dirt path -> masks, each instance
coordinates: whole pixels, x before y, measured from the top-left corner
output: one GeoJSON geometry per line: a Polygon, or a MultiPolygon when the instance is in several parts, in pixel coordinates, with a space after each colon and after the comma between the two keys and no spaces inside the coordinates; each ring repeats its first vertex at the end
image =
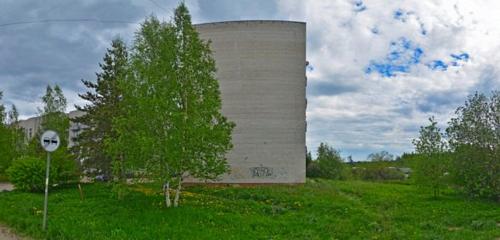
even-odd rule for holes
{"type": "Polygon", "coordinates": [[[28,240],[29,238],[17,236],[17,235],[13,233],[13,231],[9,228],[5,226],[0,224],[0,239],[3,240],[28,240]]]}
{"type": "MultiPolygon", "coordinates": [[[[0,240],[26,240],[27,238],[17,236],[17,235],[13,233],[13,231],[9,228],[1,224],[0,225],[0,240]]],[[[5,191],[9,191],[13,190],[13,185],[9,183],[0,183],[0,192],[5,191]]]]}
{"type": "Polygon", "coordinates": [[[9,183],[1,183],[0,181],[0,192],[5,191],[9,191],[13,190],[13,185],[9,183]]]}

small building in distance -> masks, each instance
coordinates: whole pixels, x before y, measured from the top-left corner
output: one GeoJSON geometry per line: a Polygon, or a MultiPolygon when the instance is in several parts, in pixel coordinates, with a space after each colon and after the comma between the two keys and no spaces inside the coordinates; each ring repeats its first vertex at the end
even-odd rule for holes
{"type": "MultiPolygon", "coordinates": [[[[302,22],[280,21],[256,21],[235,21],[199,24],[195,26],[202,39],[211,41],[211,49],[216,62],[217,72],[221,93],[223,114],[236,124],[232,137],[234,148],[226,155],[232,172],[223,176],[219,183],[257,184],[262,183],[305,183],[305,166],[306,146],[305,142],[306,124],[306,34],[306,24],[302,22]]],[[[24,128],[28,139],[33,137],[40,124],[40,118],[31,118],[20,122],[20,126],[24,128]]],[[[74,139],[83,128],[72,123],[69,132],[69,145],[75,144],[74,139]]],[[[70,118],[83,113],[74,111],[69,113],[70,118]]]]}
{"type": "MultiPolygon", "coordinates": [[[[19,121],[19,125],[23,130],[25,134],[25,137],[27,141],[31,140],[36,134],[39,131],[42,121],[41,117],[33,117],[28,119],[19,121]]],[[[70,128],[68,131],[68,147],[74,146],[76,143],[76,138],[81,131],[85,128],[79,124],[70,121],[70,128]]],[[[72,111],[67,114],[70,120],[76,117],[83,115],[85,113],[78,111],[72,111]]]]}

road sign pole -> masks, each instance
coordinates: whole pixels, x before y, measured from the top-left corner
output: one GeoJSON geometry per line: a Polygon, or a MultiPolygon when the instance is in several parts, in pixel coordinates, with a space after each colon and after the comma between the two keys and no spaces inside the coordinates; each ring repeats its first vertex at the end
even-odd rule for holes
{"type": "Polygon", "coordinates": [[[45,231],[47,226],[47,222],[48,200],[49,181],[50,165],[50,152],[56,151],[60,144],[60,139],[56,131],[48,130],[43,133],[41,137],[40,142],[42,146],[47,152],[46,174],[45,183],[45,191],[43,221],[42,227],[43,231],[45,231]]]}
{"type": "Polygon", "coordinates": [[[43,226],[42,227],[44,231],[46,230],[47,220],[47,216],[48,198],[49,178],[50,168],[50,152],[47,152],[47,161],[46,170],[45,189],[44,208],[43,222],[43,226]]]}

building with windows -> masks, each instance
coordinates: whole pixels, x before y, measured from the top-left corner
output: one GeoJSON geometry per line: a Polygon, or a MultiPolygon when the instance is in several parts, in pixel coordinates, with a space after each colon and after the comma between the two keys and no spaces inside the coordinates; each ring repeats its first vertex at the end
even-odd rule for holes
{"type": "MultiPolygon", "coordinates": [[[[305,183],[305,163],[306,147],[305,143],[306,121],[306,77],[305,73],[306,61],[306,24],[302,22],[280,21],[231,21],[223,22],[199,24],[195,26],[202,38],[210,41],[217,68],[217,77],[220,82],[223,114],[236,124],[233,134],[233,149],[226,155],[232,171],[223,177],[220,182],[225,183],[305,183]]],[[[40,118],[26,119],[19,124],[26,130],[27,138],[31,138],[38,129],[40,118]]],[[[69,144],[74,144],[73,138],[82,130],[82,126],[71,124],[69,144]]],[[[81,112],[69,112],[70,118],[81,112]]]]}

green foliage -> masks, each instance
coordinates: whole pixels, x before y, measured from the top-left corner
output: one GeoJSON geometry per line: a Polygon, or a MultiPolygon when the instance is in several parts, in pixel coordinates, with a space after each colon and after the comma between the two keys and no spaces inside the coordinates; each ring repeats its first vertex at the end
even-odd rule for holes
{"type": "MultiPolygon", "coordinates": [[[[4,124],[6,119],[4,118],[6,118],[5,107],[3,104],[0,104],[0,124],[4,124]]],[[[0,90],[0,100],[2,100],[3,94],[2,90],[1,92],[0,90]]]]}
{"type": "Polygon", "coordinates": [[[36,239],[235,239],[450,239],[477,240],[495,239],[500,233],[500,229],[495,225],[499,221],[500,211],[496,202],[480,200],[463,201],[462,196],[446,192],[438,201],[427,195],[417,194],[418,190],[412,185],[350,181],[335,181],[315,179],[300,186],[257,186],[252,188],[200,186],[186,188],[181,208],[162,208],[162,197],[157,185],[140,185],[130,186],[130,192],[125,201],[110,197],[111,186],[104,184],[94,184],[82,185],[85,198],[81,200],[76,186],[70,186],[52,191],[49,202],[49,222],[47,231],[43,232],[40,226],[43,212],[43,195],[19,192],[19,191],[0,193],[0,221],[36,239]]]}
{"type": "Polygon", "coordinates": [[[319,165],[318,162],[314,161],[312,161],[307,165],[306,170],[306,177],[309,178],[317,178],[322,177],[321,170],[319,165]]]}
{"type": "Polygon", "coordinates": [[[185,4],[181,3],[176,9],[173,22],[176,42],[176,61],[174,66],[177,78],[175,93],[178,108],[174,110],[174,116],[176,112],[180,115],[173,118],[174,125],[180,129],[174,133],[173,150],[179,150],[179,156],[171,166],[179,177],[187,174],[203,180],[213,180],[229,170],[224,154],[232,148],[231,139],[231,133],[236,124],[229,121],[221,113],[221,101],[218,81],[215,77],[216,67],[208,42],[200,39],[198,33],[192,24],[191,17],[185,4]]]}
{"type": "MultiPolygon", "coordinates": [[[[45,95],[41,98],[44,104],[43,109],[40,110],[41,117],[42,119],[41,126],[37,135],[33,138],[38,141],[39,137],[44,131],[48,130],[52,130],[57,132],[59,136],[61,141],[59,151],[67,151],[68,141],[69,132],[68,131],[70,124],[69,119],[65,112],[67,105],[67,101],[63,93],[61,88],[56,84],[54,88],[49,85],[47,86],[45,95]]],[[[41,149],[40,143],[38,144],[40,149],[41,149]]]]}
{"type": "MultiPolygon", "coordinates": [[[[128,71],[128,53],[124,42],[120,39],[114,39],[111,45],[111,49],[108,49],[103,59],[103,63],[99,64],[102,70],[96,74],[97,78],[96,82],[82,80],[83,84],[90,90],[85,93],[78,95],[83,99],[91,103],[84,106],[76,106],[78,111],[83,111],[84,115],[73,119],[74,122],[85,127],[84,131],[77,137],[77,143],[71,150],[77,155],[77,159],[82,159],[85,167],[98,169],[102,173],[109,176],[112,175],[112,160],[110,151],[106,148],[105,139],[115,139],[117,134],[113,127],[113,120],[121,116],[120,104],[122,96],[119,85],[126,78],[128,71]]],[[[122,158],[115,158],[119,162],[122,158]]],[[[114,176],[121,177],[120,173],[114,176]]]]}
{"type": "Polygon", "coordinates": [[[493,91],[489,98],[482,94],[477,93],[469,97],[463,106],[459,107],[455,112],[457,117],[451,119],[449,126],[446,130],[450,140],[450,145],[454,153],[452,168],[452,173],[456,183],[467,193],[471,196],[489,197],[495,199],[500,200],[500,127],[500,91],[493,91]]]}
{"type": "Polygon", "coordinates": [[[404,180],[405,176],[403,172],[394,167],[389,167],[382,165],[378,165],[374,166],[358,167],[353,167],[351,171],[353,179],[368,181],[377,181],[404,180]]]}
{"type": "MultiPolygon", "coordinates": [[[[69,183],[73,182],[78,181],[79,177],[79,169],[74,160],[73,159],[74,157],[67,151],[61,151],[57,150],[51,154],[51,165],[53,165],[57,172],[57,183],[69,183]]],[[[47,156],[44,153],[43,157],[47,156]]]]}
{"type": "Polygon", "coordinates": [[[7,168],[11,165],[12,160],[15,156],[15,152],[13,151],[12,144],[12,131],[7,127],[1,123],[0,124],[0,175],[4,173],[7,168]]]}
{"type": "Polygon", "coordinates": [[[40,144],[39,140],[42,133],[47,130],[52,130],[58,133],[61,141],[60,146],[56,152],[61,152],[61,156],[67,154],[68,138],[69,134],[68,130],[70,125],[69,119],[65,112],[67,101],[60,87],[57,84],[53,89],[49,84],[46,89],[46,93],[42,96],[43,108],[39,110],[41,121],[41,125],[37,132],[29,142],[27,147],[26,154],[32,156],[43,158],[46,152],[45,152],[40,144]]]}
{"type": "Polygon", "coordinates": [[[446,153],[447,149],[447,145],[443,138],[441,131],[437,126],[437,123],[433,117],[429,118],[430,124],[420,128],[420,135],[418,139],[414,139],[413,142],[416,152],[418,155],[415,167],[414,178],[415,182],[421,186],[431,188],[434,194],[434,198],[438,196],[441,189],[447,186],[448,180],[447,174],[450,172],[449,165],[450,160],[449,158],[450,154],[446,153]]]}
{"type": "Polygon", "coordinates": [[[306,154],[306,168],[312,163],[313,159],[312,160],[312,155],[310,151],[309,150],[306,154]]]}
{"type": "MultiPolygon", "coordinates": [[[[55,151],[51,153],[52,165],[55,170],[54,175],[57,177],[53,179],[53,183],[61,183],[74,181],[78,179],[78,168],[74,159],[74,158],[68,150],[68,140],[69,118],[64,112],[66,108],[66,99],[60,87],[56,85],[54,88],[47,86],[45,95],[42,98],[44,105],[40,112],[42,120],[40,129],[30,141],[26,150],[22,153],[28,159],[45,159],[47,153],[41,146],[39,140],[42,133],[46,130],[52,130],[57,132],[61,140],[59,148],[55,151]]],[[[35,170],[34,166],[31,170],[35,170]]]]}
{"type": "Polygon", "coordinates": [[[309,177],[317,177],[331,179],[344,179],[344,164],[339,151],[330,146],[326,143],[321,143],[317,150],[317,159],[309,164],[309,167],[307,168],[306,175],[309,177]]]}
{"type": "Polygon", "coordinates": [[[496,199],[500,201],[500,174],[499,152],[495,153],[474,145],[461,145],[463,146],[456,147],[454,152],[451,172],[453,177],[454,183],[461,187],[469,196],[476,197],[486,197],[496,199]]]}
{"type": "Polygon", "coordinates": [[[128,195],[129,195],[131,191],[130,190],[126,183],[122,182],[118,181],[120,182],[115,182],[112,184],[111,191],[112,192],[116,195],[117,199],[122,200],[128,195]]]}
{"type": "MultiPolygon", "coordinates": [[[[20,191],[37,192],[42,192],[45,186],[46,162],[39,158],[33,157],[21,157],[21,158],[14,160],[12,166],[7,170],[7,174],[11,183],[14,184],[15,188],[20,191]]],[[[52,167],[50,173],[50,179],[51,183],[57,183],[59,179],[58,171],[56,167],[52,167]]]]}
{"type": "MultiPolygon", "coordinates": [[[[12,159],[10,155],[10,134],[7,127],[5,125],[5,109],[4,105],[0,103],[0,174],[3,174],[10,164],[12,159]]],[[[0,91],[0,101],[2,98],[3,94],[4,93],[0,91]]]]}
{"type": "Polygon", "coordinates": [[[8,118],[7,122],[9,126],[11,135],[11,148],[14,153],[14,157],[12,159],[16,158],[22,155],[26,152],[26,147],[24,130],[20,127],[19,126],[19,114],[17,109],[15,105],[12,105],[11,109],[8,113],[8,118]]]}
{"type": "MultiPolygon", "coordinates": [[[[17,127],[17,121],[18,115],[16,107],[13,105],[11,110],[6,115],[4,105],[0,103],[0,175],[4,175],[6,170],[11,164],[12,160],[21,155],[24,148],[24,142],[23,144],[24,136],[22,130],[17,127]]],[[[0,101],[2,98],[2,92],[0,92],[0,101]]]]}
{"type": "MultiPolygon", "coordinates": [[[[28,156],[24,156],[14,160],[11,166],[7,170],[7,174],[10,182],[14,184],[16,188],[22,191],[27,191],[38,192],[44,190],[46,163],[45,158],[28,156]]],[[[51,184],[60,184],[77,181],[78,177],[77,170],[73,163],[65,158],[58,153],[51,155],[51,161],[50,180],[51,184]]]]}
{"type": "Polygon", "coordinates": [[[154,17],[148,17],[136,34],[130,57],[130,73],[118,85],[123,94],[122,109],[124,114],[112,120],[118,136],[106,138],[105,142],[115,158],[124,159],[123,165],[127,169],[147,169],[148,177],[164,183],[172,182],[179,190],[184,178],[189,176],[202,180],[214,180],[229,170],[225,155],[232,147],[231,140],[231,132],[235,125],[221,114],[221,102],[219,86],[215,74],[215,64],[208,43],[200,39],[197,32],[192,25],[189,13],[183,2],[175,11],[175,15],[171,23],[160,22],[154,17]]]}
{"type": "Polygon", "coordinates": [[[121,106],[124,114],[113,118],[113,127],[117,133],[116,137],[109,137],[105,138],[107,149],[112,155],[114,159],[123,159],[125,162],[114,162],[113,169],[116,174],[124,168],[132,170],[147,169],[148,177],[163,182],[171,180],[173,173],[170,169],[170,164],[173,160],[175,151],[171,151],[174,138],[172,132],[174,128],[173,117],[178,117],[179,113],[172,111],[175,107],[174,90],[176,86],[174,66],[175,58],[174,48],[175,40],[174,30],[171,24],[161,23],[154,17],[149,17],[141,26],[136,35],[130,58],[130,73],[123,81],[119,81],[119,88],[123,95],[121,106]]]}
{"type": "Polygon", "coordinates": [[[415,149],[417,153],[425,154],[429,154],[440,153],[447,151],[447,146],[442,133],[441,132],[440,128],[437,127],[437,123],[433,116],[429,119],[430,125],[423,127],[421,127],[419,133],[420,135],[418,139],[415,139],[411,142],[415,145],[415,149]]]}
{"type": "Polygon", "coordinates": [[[370,161],[376,162],[379,161],[392,161],[394,160],[394,156],[386,151],[380,151],[382,152],[378,152],[369,154],[367,159],[370,161]]]}

